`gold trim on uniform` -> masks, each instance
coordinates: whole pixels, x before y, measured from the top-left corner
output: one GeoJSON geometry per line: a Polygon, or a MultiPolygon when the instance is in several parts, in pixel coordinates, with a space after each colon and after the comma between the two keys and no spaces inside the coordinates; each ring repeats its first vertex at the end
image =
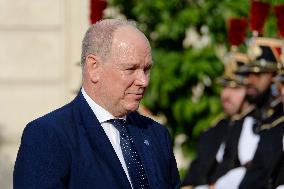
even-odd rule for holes
{"type": "Polygon", "coordinates": [[[261,126],[261,130],[271,129],[272,128],[277,126],[281,123],[284,122],[284,116],[281,116],[281,117],[275,120],[270,124],[264,124],[261,126]]]}
{"type": "Polygon", "coordinates": [[[210,127],[205,130],[207,130],[216,126],[221,120],[228,119],[228,116],[226,114],[222,113],[220,114],[215,118],[212,120],[211,125],[210,127]]]}
{"type": "Polygon", "coordinates": [[[231,119],[232,121],[236,121],[241,119],[246,116],[254,110],[254,107],[250,107],[244,110],[240,113],[232,116],[231,119]]]}
{"type": "Polygon", "coordinates": [[[182,189],[193,189],[195,187],[190,185],[188,186],[184,186],[180,188],[182,189]]]}

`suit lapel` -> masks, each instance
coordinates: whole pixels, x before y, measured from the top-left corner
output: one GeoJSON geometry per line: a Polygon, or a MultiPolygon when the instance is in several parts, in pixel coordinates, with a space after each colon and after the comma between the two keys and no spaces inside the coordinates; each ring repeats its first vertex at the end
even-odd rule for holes
{"type": "Polygon", "coordinates": [[[128,117],[129,123],[129,130],[132,137],[137,150],[145,169],[148,180],[151,187],[151,188],[155,188],[155,183],[153,179],[154,178],[156,178],[154,172],[152,151],[151,142],[150,138],[151,138],[147,132],[147,128],[148,126],[142,124],[140,119],[134,118],[137,117],[132,115],[134,114],[130,114],[128,117]]]}
{"type": "Polygon", "coordinates": [[[110,142],[102,127],[81,93],[80,93],[75,100],[78,107],[74,107],[80,111],[76,114],[81,118],[77,119],[77,123],[79,122],[80,126],[85,127],[86,135],[93,151],[93,155],[96,157],[100,157],[101,162],[105,164],[110,171],[110,172],[117,182],[121,184],[121,188],[131,188],[131,186],[124,171],[120,162],[110,142]]]}

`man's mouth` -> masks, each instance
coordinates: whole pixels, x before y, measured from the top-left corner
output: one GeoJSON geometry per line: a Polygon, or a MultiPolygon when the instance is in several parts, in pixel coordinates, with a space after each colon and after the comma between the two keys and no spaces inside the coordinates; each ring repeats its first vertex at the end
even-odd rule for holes
{"type": "Polygon", "coordinates": [[[141,100],[143,98],[144,94],[145,93],[128,93],[129,95],[134,97],[136,99],[141,100]]]}
{"type": "Polygon", "coordinates": [[[134,94],[137,99],[142,99],[144,95],[141,93],[137,93],[139,94],[134,94]]]}
{"type": "Polygon", "coordinates": [[[247,93],[250,94],[257,94],[257,89],[253,87],[248,87],[247,89],[247,93]]]}

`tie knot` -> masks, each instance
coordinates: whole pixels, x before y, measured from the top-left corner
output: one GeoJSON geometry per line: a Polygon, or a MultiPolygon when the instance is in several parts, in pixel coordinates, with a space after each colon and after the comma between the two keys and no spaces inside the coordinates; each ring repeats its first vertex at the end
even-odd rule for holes
{"type": "Polygon", "coordinates": [[[108,121],[113,124],[116,129],[122,134],[126,132],[127,132],[126,129],[126,120],[122,119],[112,119],[108,121]]]}

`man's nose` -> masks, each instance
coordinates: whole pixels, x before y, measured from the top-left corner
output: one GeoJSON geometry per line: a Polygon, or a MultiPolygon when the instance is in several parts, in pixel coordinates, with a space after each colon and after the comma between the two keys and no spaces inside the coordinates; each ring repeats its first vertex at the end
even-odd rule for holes
{"type": "Polygon", "coordinates": [[[139,71],[139,73],[137,75],[136,81],[136,85],[143,87],[147,87],[149,83],[149,74],[145,73],[145,71],[139,71]]]}
{"type": "Polygon", "coordinates": [[[258,76],[252,74],[250,75],[249,75],[247,79],[250,84],[253,83],[257,82],[258,80],[258,76]]]}

